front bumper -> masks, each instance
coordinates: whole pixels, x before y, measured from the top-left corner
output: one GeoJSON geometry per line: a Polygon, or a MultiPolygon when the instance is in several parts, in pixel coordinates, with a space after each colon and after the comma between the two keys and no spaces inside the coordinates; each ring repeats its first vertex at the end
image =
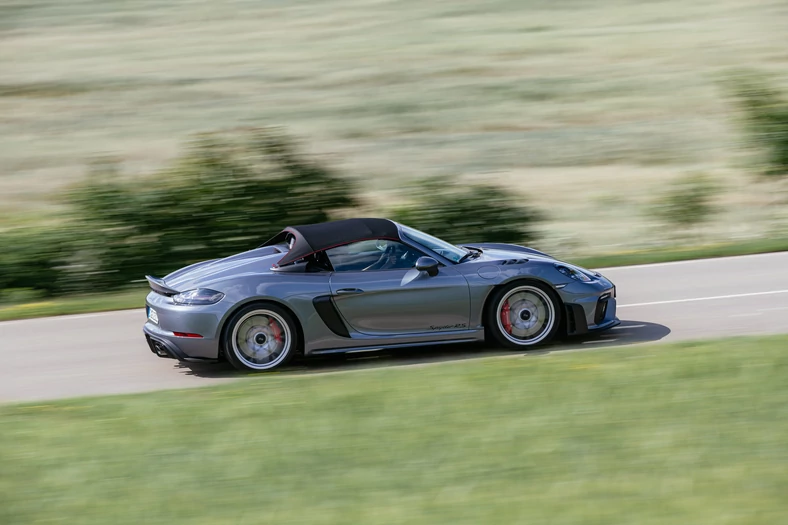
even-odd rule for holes
{"type": "Polygon", "coordinates": [[[602,331],[612,328],[620,324],[620,320],[613,314],[611,318],[607,318],[600,322],[592,325],[589,325],[584,314],[582,307],[574,304],[566,305],[566,316],[567,320],[566,331],[567,335],[572,336],[602,331]]]}
{"type": "Polygon", "coordinates": [[[562,297],[565,305],[566,327],[566,334],[571,336],[606,330],[621,323],[616,316],[616,288],[609,280],[602,278],[593,285],[578,284],[573,286],[568,286],[563,290],[562,297]],[[594,286],[595,290],[582,287],[584,286],[594,286]],[[573,291],[580,292],[586,293],[572,293],[573,291]]]}

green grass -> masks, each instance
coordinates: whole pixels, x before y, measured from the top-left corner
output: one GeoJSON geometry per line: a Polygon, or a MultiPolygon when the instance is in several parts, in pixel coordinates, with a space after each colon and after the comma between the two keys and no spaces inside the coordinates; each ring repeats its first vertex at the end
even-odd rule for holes
{"type": "Polygon", "coordinates": [[[788,239],[784,238],[777,239],[764,239],[752,240],[735,243],[725,243],[685,247],[687,248],[670,248],[659,250],[647,250],[615,253],[603,255],[580,257],[571,261],[587,268],[599,268],[657,263],[736,256],[788,251],[788,239]]]}
{"type": "Polygon", "coordinates": [[[264,523],[323,524],[335,523],[482,524],[540,523],[593,525],[714,523],[719,525],[781,523],[788,519],[788,436],[787,336],[653,346],[540,356],[483,359],[430,366],[381,369],[325,375],[268,375],[214,388],[0,407],[0,522],[8,525],[53,522],[92,524],[264,523]]]}
{"type": "MultiPolygon", "coordinates": [[[[737,243],[654,250],[635,251],[576,258],[565,258],[569,261],[591,269],[598,268],[665,262],[788,251],[788,239],[768,239],[737,243]]],[[[143,307],[147,288],[102,294],[44,299],[38,301],[0,306],[0,321],[116,310],[138,308],[143,307]]]]}
{"type": "Polygon", "coordinates": [[[0,306],[0,321],[62,315],[107,311],[135,308],[143,308],[148,289],[144,288],[101,294],[43,299],[30,302],[0,306]]]}
{"type": "Polygon", "coordinates": [[[418,1],[306,0],[300,2],[99,0],[68,2],[5,0],[0,7],[0,228],[53,216],[53,202],[63,185],[83,177],[87,158],[100,154],[116,154],[133,174],[162,167],[194,132],[249,125],[276,124],[303,138],[311,151],[328,154],[338,171],[361,181],[376,204],[389,198],[380,192],[399,188],[410,179],[442,174],[473,179],[488,178],[540,203],[550,217],[548,237],[579,248],[618,249],[646,238],[649,217],[640,213],[644,204],[674,178],[695,169],[708,173],[725,187],[724,211],[709,228],[711,237],[758,235],[776,220],[764,204],[769,197],[752,189],[739,170],[733,110],[716,83],[728,69],[744,65],[775,74],[778,86],[788,85],[788,53],[783,42],[788,12],[780,0],[669,0],[648,3],[641,0],[491,0],[483,3],[418,1]]]}

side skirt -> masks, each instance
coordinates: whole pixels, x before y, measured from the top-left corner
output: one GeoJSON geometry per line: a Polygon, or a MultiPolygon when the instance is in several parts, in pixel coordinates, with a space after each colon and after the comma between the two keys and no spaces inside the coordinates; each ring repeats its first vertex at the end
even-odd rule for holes
{"type": "Polygon", "coordinates": [[[426,341],[406,343],[400,343],[358,347],[350,347],[331,349],[323,349],[310,352],[309,355],[318,355],[344,353],[355,353],[368,352],[387,349],[403,348],[425,346],[479,342],[479,338],[467,338],[465,339],[456,339],[436,341],[426,341]]]}

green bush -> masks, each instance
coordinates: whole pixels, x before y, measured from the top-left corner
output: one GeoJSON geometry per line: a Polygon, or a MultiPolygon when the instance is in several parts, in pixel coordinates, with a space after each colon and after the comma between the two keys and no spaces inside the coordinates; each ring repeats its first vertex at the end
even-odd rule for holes
{"type": "Polygon", "coordinates": [[[691,174],[674,182],[669,190],[659,197],[652,209],[653,215],[662,223],[680,230],[686,230],[702,224],[708,221],[715,211],[713,200],[719,190],[707,175],[701,174],[691,174]]]}
{"type": "Polygon", "coordinates": [[[74,235],[70,269],[66,276],[67,288],[73,291],[86,290],[97,285],[108,287],[119,286],[141,278],[146,274],[163,275],[187,264],[228,255],[255,247],[287,225],[329,220],[335,210],[351,207],[356,203],[353,187],[321,165],[304,157],[290,138],[277,129],[253,129],[242,133],[202,135],[190,146],[186,153],[166,169],[133,180],[121,176],[116,164],[105,159],[95,162],[86,180],[74,187],[67,197],[80,228],[74,235]]]}
{"type": "Polygon", "coordinates": [[[759,155],[759,171],[767,176],[788,177],[788,100],[785,95],[774,87],[765,79],[752,74],[737,74],[727,81],[729,90],[742,113],[750,143],[759,155]]]}
{"type": "Polygon", "coordinates": [[[534,226],[543,218],[535,209],[514,202],[510,195],[498,187],[483,184],[459,185],[447,178],[437,178],[417,185],[411,189],[407,205],[394,210],[393,217],[400,222],[428,232],[433,235],[455,243],[474,242],[529,243],[537,238],[534,226]]]}
{"type": "Polygon", "coordinates": [[[65,230],[45,230],[25,228],[1,233],[0,234],[0,301],[10,300],[11,296],[30,295],[31,290],[43,295],[54,295],[63,291],[62,286],[65,260],[70,248],[65,230]]]}
{"type": "MultiPolygon", "coordinates": [[[[47,230],[22,229],[0,234],[0,288],[15,291],[0,298],[0,302],[22,297],[103,291],[125,287],[149,274],[160,276],[195,262],[222,257],[254,248],[286,226],[327,221],[358,203],[355,186],[299,151],[298,144],[275,127],[199,136],[170,166],[150,174],[133,177],[122,174],[119,163],[109,157],[94,160],[85,179],[64,194],[70,210],[58,227],[47,230]]],[[[459,186],[443,178],[412,187],[410,205],[395,211],[395,218],[451,241],[529,242],[535,238],[533,227],[540,217],[532,209],[515,204],[503,190],[487,185],[459,186]]]]}

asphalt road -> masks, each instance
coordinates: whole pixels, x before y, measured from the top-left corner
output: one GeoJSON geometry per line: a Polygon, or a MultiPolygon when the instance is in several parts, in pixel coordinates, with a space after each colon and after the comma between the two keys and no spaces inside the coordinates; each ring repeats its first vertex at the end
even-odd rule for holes
{"type": "MultiPolygon", "coordinates": [[[[616,268],[601,270],[617,285],[620,326],[601,334],[554,344],[526,355],[540,355],[629,344],[636,353],[636,343],[681,340],[755,334],[788,333],[788,253],[760,255],[616,268]]],[[[148,349],[141,332],[144,309],[5,322],[0,324],[0,402],[29,401],[102,394],[114,394],[202,386],[229,381],[243,376],[224,364],[187,364],[156,357],[148,349]]],[[[457,345],[383,352],[344,357],[306,359],[288,368],[289,373],[322,373],[350,370],[360,367],[425,364],[444,361],[504,355],[517,357],[525,354],[457,345]]]]}

